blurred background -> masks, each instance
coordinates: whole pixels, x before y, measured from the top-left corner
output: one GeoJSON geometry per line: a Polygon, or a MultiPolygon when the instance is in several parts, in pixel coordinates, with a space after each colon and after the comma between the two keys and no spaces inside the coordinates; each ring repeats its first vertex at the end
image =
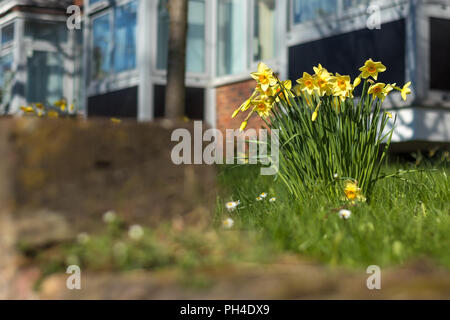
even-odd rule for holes
{"type": "MultiPolygon", "coordinates": [[[[238,128],[241,119],[230,120],[230,115],[251,93],[255,82],[248,77],[260,61],[266,62],[284,79],[297,80],[304,71],[310,72],[319,62],[331,71],[357,76],[359,67],[369,58],[382,62],[389,68],[380,81],[401,84],[412,81],[413,97],[402,103],[399,92],[389,96],[386,106],[399,116],[393,142],[403,142],[395,148],[408,152],[420,148],[430,148],[436,145],[447,148],[450,141],[450,83],[448,76],[450,69],[448,33],[450,29],[450,0],[444,0],[208,0],[189,0],[188,20],[185,115],[191,119],[201,119],[211,126],[221,129],[238,128]]],[[[63,0],[0,0],[0,114],[11,115],[18,113],[20,106],[40,102],[51,104],[63,97],[70,103],[75,103],[81,115],[88,117],[118,117],[146,121],[165,116],[165,93],[169,29],[169,14],[166,0],[63,0]],[[67,8],[74,4],[80,6],[82,18],[80,28],[69,28],[67,8]]]]}

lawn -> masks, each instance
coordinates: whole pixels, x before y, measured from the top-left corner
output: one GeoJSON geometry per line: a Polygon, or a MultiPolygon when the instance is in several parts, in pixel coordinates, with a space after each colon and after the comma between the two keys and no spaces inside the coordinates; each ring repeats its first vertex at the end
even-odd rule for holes
{"type": "MultiPolygon", "coordinates": [[[[218,200],[215,222],[219,227],[225,219],[232,218],[234,222],[233,229],[255,231],[262,237],[261,241],[271,245],[279,252],[292,253],[310,257],[330,266],[338,265],[353,268],[365,267],[372,265],[386,267],[421,258],[427,258],[450,269],[450,197],[448,176],[450,172],[447,164],[442,163],[436,166],[424,165],[416,168],[424,171],[405,174],[398,178],[389,178],[381,180],[377,183],[370,203],[360,203],[353,206],[330,198],[319,191],[305,196],[305,200],[297,201],[287,192],[282,183],[269,176],[260,176],[258,168],[254,166],[221,166],[219,177],[222,193],[218,200]],[[239,201],[240,205],[233,211],[229,213],[225,206],[228,201],[239,201]],[[352,213],[349,219],[341,219],[338,213],[343,208],[349,209],[352,213]],[[261,201],[255,199],[264,192],[269,195],[261,201]],[[276,201],[268,201],[275,196],[276,201]]],[[[406,169],[412,169],[412,164],[391,163],[383,168],[383,172],[395,172],[406,169]]]]}

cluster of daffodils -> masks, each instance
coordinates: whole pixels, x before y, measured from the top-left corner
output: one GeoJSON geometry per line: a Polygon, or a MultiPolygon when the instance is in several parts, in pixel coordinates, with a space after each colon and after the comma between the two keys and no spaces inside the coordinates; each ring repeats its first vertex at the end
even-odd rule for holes
{"type": "Polygon", "coordinates": [[[290,80],[284,81],[279,80],[271,69],[264,63],[259,63],[257,72],[251,74],[251,77],[256,80],[257,85],[252,95],[233,113],[232,118],[234,118],[241,112],[250,111],[240,127],[241,131],[245,130],[251,117],[256,114],[265,120],[269,117],[271,111],[277,103],[283,100],[287,105],[292,106],[290,99],[294,99],[297,97],[303,97],[309,106],[316,109],[311,118],[313,122],[317,119],[320,103],[312,105],[317,99],[325,96],[329,96],[344,101],[348,98],[354,98],[353,92],[363,79],[367,79],[370,84],[367,93],[382,101],[386,98],[388,94],[394,90],[400,91],[402,99],[406,100],[408,94],[411,94],[410,81],[401,88],[395,84],[389,84],[377,82],[379,73],[386,71],[386,67],[380,62],[374,62],[371,58],[365,62],[363,67],[359,68],[361,74],[352,81],[350,75],[342,75],[338,73],[333,74],[326,69],[320,64],[314,68],[314,75],[304,72],[302,77],[296,81],[297,85],[293,88],[290,80]]]}
{"type": "Polygon", "coordinates": [[[51,106],[47,106],[42,103],[35,103],[28,106],[21,106],[20,109],[23,115],[42,117],[53,118],[68,117],[72,117],[76,115],[76,107],[72,102],[69,106],[67,100],[64,98],[58,101],[57,101],[51,106]]]}

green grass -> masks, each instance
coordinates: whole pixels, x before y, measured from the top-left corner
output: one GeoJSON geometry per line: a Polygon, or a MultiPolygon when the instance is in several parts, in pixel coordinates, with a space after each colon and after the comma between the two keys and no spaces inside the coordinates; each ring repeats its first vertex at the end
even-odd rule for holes
{"type": "MultiPolygon", "coordinates": [[[[391,178],[380,180],[375,187],[371,202],[351,206],[330,198],[320,192],[320,185],[317,191],[305,196],[305,200],[295,202],[280,181],[274,181],[274,177],[260,176],[256,166],[222,167],[219,177],[222,193],[218,200],[215,222],[218,227],[226,217],[231,217],[235,222],[234,228],[242,230],[256,231],[262,238],[281,252],[293,253],[314,258],[328,265],[341,265],[353,268],[366,267],[374,264],[383,267],[399,264],[415,259],[428,258],[443,266],[450,267],[450,215],[449,170],[448,165],[441,164],[435,169],[425,166],[425,171],[405,174],[400,178],[391,178]],[[232,200],[241,202],[239,209],[233,212],[226,212],[225,203],[232,200]],[[344,207],[353,211],[349,220],[340,219],[337,212],[344,207]],[[264,201],[256,202],[256,198],[261,192],[266,192],[270,194],[264,201]],[[269,203],[269,197],[277,197],[276,203],[269,203]]],[[[398,164],[383,168],[385,172],[395,172],[402,167],[398,164]]]]}

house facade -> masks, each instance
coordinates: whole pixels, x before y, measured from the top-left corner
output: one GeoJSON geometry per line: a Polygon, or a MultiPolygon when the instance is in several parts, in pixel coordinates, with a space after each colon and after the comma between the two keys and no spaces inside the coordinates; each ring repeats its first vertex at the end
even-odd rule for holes
{"type": "MultiPolygon", "coordinates": [[[[358,68],[368,58],[382,61],[389,68],[382,76],[383,81],[401,84],[411,81],[414,93],[405,103],[396,92],[386,99],[386,107],[399,115],[394,140],[399,142],[418,141],[450,142],[450,82],[447,77],[450,72],[450,43],[447,36],[450,31],[450,0],[189,0],[186,83],[187,87],[186,115],[192,119],[201,119],[218,129],[237,128],[242,119],[230,119],[230,115],[251,93],[255,84],[248,74],[255,70],[259,61],[267,62],[283,79],[297,80],[304,71],[311,72],[313,66],[321,63],[331,71],[358,76],[358,68]]],[[[50,1],[2,0],[0,4],[0,25],[1,35],[0,58],[0,86],[2,90],[1,112],[15,113],[22,104],[40,101],[51,102],[62,96],[77,103],[86,117],[108,116],[150,121],[164,116],[164,108],[168,38],[168,14],[165,0],[85,0],[83,4],[83,19],[81,30],[69,30],[66,25],[67,15],[65,9],[74,1],[50,1]]]]}

